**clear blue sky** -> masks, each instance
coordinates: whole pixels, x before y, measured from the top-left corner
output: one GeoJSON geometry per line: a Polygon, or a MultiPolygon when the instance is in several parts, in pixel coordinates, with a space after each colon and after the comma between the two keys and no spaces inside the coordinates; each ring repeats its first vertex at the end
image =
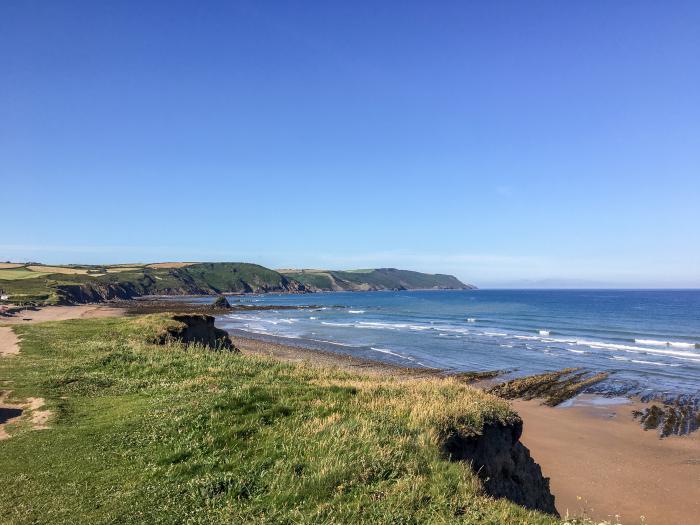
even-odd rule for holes
{"type": "Polygon", "coordinates": [[[630,286],[700,286],[700,3],[644,1],[528,2],[179,2],[9,1],[0,3],[0,259],[95,263],[166,260],[247,260],[272,266],[349,268],[387,266],[451,273],[482,286],[573,283],[630,286]]]}

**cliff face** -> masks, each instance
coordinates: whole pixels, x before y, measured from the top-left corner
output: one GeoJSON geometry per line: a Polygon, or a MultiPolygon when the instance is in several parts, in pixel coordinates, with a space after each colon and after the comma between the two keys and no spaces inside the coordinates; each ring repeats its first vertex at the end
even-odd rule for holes
{"type": "Polygon", "coordinates": [[[305,285],[276,272],[258,265],[243,263],[202,263],[190,265],[186,267],[161,269],[146,268],[115,273],[109,273],[93,277],[81,275],[60,276],[63,280],[72,279],[78,282],[57,282],[51,286],[59,304],[69,304],[99,302],[114,299],[129,299],[146,295],[210,295],[226,293],[265,293],[269,292],[304,293],[308,291],[305,285]]]}
{"type": "Polygon", "coordinates": [[[129,299],[139,295],[136,287],[129,283],[92,283],[88,284],[68,284],[56,286],[55,289],[58,304],[73,304],[101,302],[114,299],[129,299]]]}
{"type": "Polygon", "coordinates": [[[511,424],[489,423],[485,424],[481,435],[463,436],[453,433],[445,441],[443,447],[452,460],[469,462],[480,478],[486,493],[497,498],[505,498],[527,508],[558,515],[549,486],[549,479],[544,477],[540,467],[531,457],[529,451],[519,440],[522,433],[522,420],[511,424]]]}

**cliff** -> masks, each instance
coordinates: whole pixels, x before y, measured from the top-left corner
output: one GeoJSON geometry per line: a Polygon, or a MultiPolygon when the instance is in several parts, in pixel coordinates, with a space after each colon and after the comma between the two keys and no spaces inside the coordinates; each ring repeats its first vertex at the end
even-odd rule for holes
{"type": "Polygon", "coordinates": [[[315,291],[359,291],[431,289],[454,290],[475,289],[475,286],[463,283],[453,276],[444,274],[431,274],[391,268],[343,271],[327,270],[280,270],[284,275],[297,281],[315,291]]]}
{"type": "Polygon", "coordinates": [[[468,462],[480,478],[486,493],[495,498],[505,498],[526,508],[558,515],[549,486],[549,479],[544,477],[540,467],[531,457],[528,449],[519,441],[522,434],[522,422],[519,418],[515,421],[506,423],[496,422],[485,423],[480,434],[466,436],[456,432],[451,433],[442,446],[451,460],[468,462]]]}
{"type": "Polygon", "coordinates": [[[115,299],[128,299],[149,295],[217,295],[229,293],[303,293],[319,291],[345,291],[440,289],[471,289],[475,287],[463,283],[452,275],[430,274],[390,268],[344,271],[310,270],[288,270],[276,271],[256,264],[244,263],[188,263],[187,262],[101,266],[82,266],[78,265],[54,266],[27,263],[0,270],[0,289],[9,296],[9,302],[67,304],[97,302],[115,299]]]}

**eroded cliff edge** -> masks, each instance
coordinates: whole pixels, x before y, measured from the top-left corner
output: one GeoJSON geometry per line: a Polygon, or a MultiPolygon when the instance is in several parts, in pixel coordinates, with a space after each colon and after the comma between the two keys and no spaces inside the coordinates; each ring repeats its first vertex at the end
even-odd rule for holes
{"type": "Polygon", "coordinates": [[[456,432],[450,433],[443,443],[443,449],[452,460],[469,462],[481,480],[485,490],[491,497],[504,498],[530,509],[558,515],[549,486],[549,478],[544,477],[540,467],[530,455],[529,451],[520,441],[523,423],[517,418],[511,423],[492,422],[485,423],[480,434],[464,436],[456,432]]]}

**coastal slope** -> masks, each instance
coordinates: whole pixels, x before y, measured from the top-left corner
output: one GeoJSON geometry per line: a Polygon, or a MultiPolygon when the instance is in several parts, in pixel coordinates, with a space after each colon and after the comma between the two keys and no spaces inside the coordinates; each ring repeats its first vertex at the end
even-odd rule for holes
{"type": "Polygon", "coordinates": [[[367,291],[390,290],[410,290],[427,289],[454,290],[475,289],[473,285],[463,283],[452,275],[440,274],[430,274],[392,268],[379,268],[377,269],[351,270],[342,271],[332,270],[300,269],[290,269],[278,270],[284,275],[301,283],[308,288],[318,291],[367,291]]]}
{"type": "Polygon", "coordinates": [[[522,422],[505,401],[477,390],[453,378],[399,379],[282,363],[267,356],[246,355],[214,345],[162,336],[192,328],[191,319],[154,316],[63,321],[15,327],[21,346],[19,355],[0,359],[0,374],[9,380],[4,402],[23,411],[5,429],[7,436],[0,444],[0,486],[4,487],[0,510],[4,523],[107,523],[119,518],[119,523],[463,523],[553,525],[557,523],[546,478],[518,440],[522,422]],[[41,428],[31,424],[37,414],[30,401],[40,399],[46,417],[41,428]]]}
{"type": "Polygon", "coordinates": [[[10,268],[0,268],[0,288],[11,302],[26,302],[31,301],[44,304],[68,304],[98,302],[114,299],[128,299],[148,295],[208,295],[225,293],[306,292],[306,288],[300,283],[261,265],[238,262],[204,263],[181,263],[131,264],[127,265],[95,266],[72,265],[66,266],[49,266],[37,264],[25,264],[10,268]]]}
{"type": "Polygon", "coordinates": [[[276,271],[257,264],[238,262],[173,262],[173,263],[127,264],[105,266],[89,265],[52,266],[35,263],[3,263],[0,267],[0,294],[10,303],[71,304],[99,302],[115,299],[128,299],[149,295],[207,295],[231,293],[301,293],[321,291],[360,290],[459,289],[472,289],[451,275],[430,274],[390,268],[344,271],[294,270],[276,271]]]}

